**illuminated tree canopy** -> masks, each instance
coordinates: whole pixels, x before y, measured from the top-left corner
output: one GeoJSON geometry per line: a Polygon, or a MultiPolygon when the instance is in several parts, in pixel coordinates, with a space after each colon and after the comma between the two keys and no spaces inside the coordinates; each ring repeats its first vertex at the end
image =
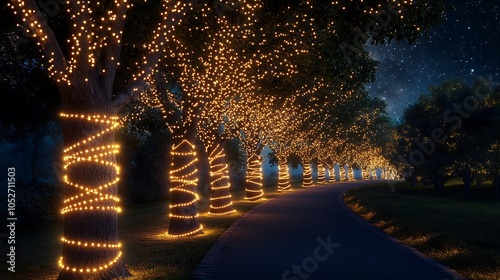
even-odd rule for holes
{"type": "Polygon", "coordinates": [[[226,140],[239,137],[248,161],[246,199],[257,200],[263,196],[260,152],[266,144],[276,153],[280,168],[280,190],[289,190],[288,161],[291,155],[299,156],[307,174],[313,161],[330,169],[336,164],[361,167],[367,170],[392,168],[383,157],[390,148],[384,145],[393,130],[381,101],[368,96],[364,88],[366,84],[373,81],[377,65],[365,49],[367,43],[381,44],[392,41],[415,41],[443,18],[444,1],[380,0],[375,1],[265,0],[227,0],[183,1],[163,0],[67,1],[59,6],[61,14],[50,18],[35,0],[10,0],[9,4],[19,26],[35,43],[45,70],[56,85],[61,101],[61,122],[64,141],[65,197],[63,209],[65,223],[59,279],[118,278],[130,275],[124,264],[118,236],[117,214],[120,210],[117,186],[120,170],[116,157],[120,147],[115,142],[115,129],[131,120],[144,117],[148,107],[157,109],[173,139],[171,152],[169,220],[168,237],[184,237],[202,233],[197,207],[198,159],[195,144],[201,142],[209,158],[212,196],[210,214],[219,215],[234,213],[223,146],[226,140]],[[136,112],[120,119],[117,112],[130,112],[123,107],[138,99],[136,112]]]}

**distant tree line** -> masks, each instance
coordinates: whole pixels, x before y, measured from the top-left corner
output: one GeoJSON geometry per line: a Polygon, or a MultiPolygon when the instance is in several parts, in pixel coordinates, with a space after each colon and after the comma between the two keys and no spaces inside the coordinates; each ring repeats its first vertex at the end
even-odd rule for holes
{"type": "Polygon", "coordinates": [[[458,79],[444,82],[440,85],[431,87],[430,94],[420,96],[416,103],[406,109],[397,127],[395,150],[391,159],[395,166],[399,166],[401,173],[415,185],[418,177],[424,181],[433,183],[436,191],[442,192],[445,182],[454,177],[462,177],[465,193],[470,193],[473,180],[480,184],[484,178],[494,183],[494,198],[500,198],[500,127],[498,123],[500,119],[500,85],[487,79],[478,78],[471,87],[464,81],[458,79]]]}

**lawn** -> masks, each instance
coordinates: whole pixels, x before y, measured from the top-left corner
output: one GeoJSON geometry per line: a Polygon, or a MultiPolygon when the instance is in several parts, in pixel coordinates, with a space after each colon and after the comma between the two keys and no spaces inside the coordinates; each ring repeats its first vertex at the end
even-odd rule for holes
{"type": "Polygon", "coordinates": [[[404,243],[417,249],[423,253],[449,266],[468,278],[476,280],[495,280],[500,279],[500,202],[492,199],[493,193],[491,184],[486,184],[481,187],[473,187],[473,193],[468,195],[463,192],[463,186],[457,180],[446,185],[444,193],[436,194],[431,186],[421,186],[414,188],[405,183],[397,183],[392,190],[388,184],[380,184],[358,188],[348,191],[345,196],[346,203],[357,213],[386,232],[399,239],[404,243]]]}
{"type": "MultiPolygon", "coordinates": [[[[244,213],[265,200],[258,202],[249,202],[244,200],[245,191],[232,192],[236,213],[226,216],[210,216],[206,214],[209,207],[206,196],[199,202],[200,220],[204,227],[204,233],[193,237],[179,238],[168,238],[165,234],[168,227],[168,201],[146,203],[125,208],[119,217],[120,240],[123,245],[124,260],[134,279],[186,279],[190,279],[193,270],[222,232],[244,213]]],[[[57,261],[60,256],[62,247],[60,240],[62,233],[62,224],[19,230],[16,242],[16,273],[9,272],[5,269],[0,272],[0,279],[32,280],[37,279],[56,279],[58,272],[57,261]]],[[[264,189],[266,200],[279,195],[273,187],[264,189]]]]}

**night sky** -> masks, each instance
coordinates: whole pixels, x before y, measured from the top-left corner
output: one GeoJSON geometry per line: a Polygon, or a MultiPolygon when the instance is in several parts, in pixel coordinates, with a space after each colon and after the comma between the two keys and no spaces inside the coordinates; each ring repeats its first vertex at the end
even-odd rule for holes
{"type": "Polygon", "coordinates": [[[367,87],[371,93],[386,101],[388,114],[394,118],[400,117],[407,106],[415,101],[419,95],[429,92],[428,87],[457,77],[467,79],[470,83],[478,76],[491,76],[493,80],[500,83],[500,0],[450,0],[449,3],[454,6],[457,10],[447,12],[445,21],[433,28],[428,39],[424,38],[414,45],[393,43],[385,46],[369,46],[368,48],[373,58],[380,62],[377,75],[377,81],[367,87]]]}

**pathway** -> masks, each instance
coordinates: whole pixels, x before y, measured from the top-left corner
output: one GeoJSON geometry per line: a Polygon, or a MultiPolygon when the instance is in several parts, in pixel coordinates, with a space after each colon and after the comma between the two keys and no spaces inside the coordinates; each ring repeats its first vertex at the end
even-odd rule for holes
{"type": "Polygon", "coordinates": [[[342,194],[346,189],[369,183],[371,181],[358,181],[316,186],[309,189],[296,190],[262,204],[249,211],[225,231],[196,269],[192,279],[239,280],[280,280],[301,280],[305,279],[346,280],[366,279],[381,280],[432,280],[461,279],[454,271],[424,256],[417,251],[398,242],[357,216],[343,203],[342,194]]]}

